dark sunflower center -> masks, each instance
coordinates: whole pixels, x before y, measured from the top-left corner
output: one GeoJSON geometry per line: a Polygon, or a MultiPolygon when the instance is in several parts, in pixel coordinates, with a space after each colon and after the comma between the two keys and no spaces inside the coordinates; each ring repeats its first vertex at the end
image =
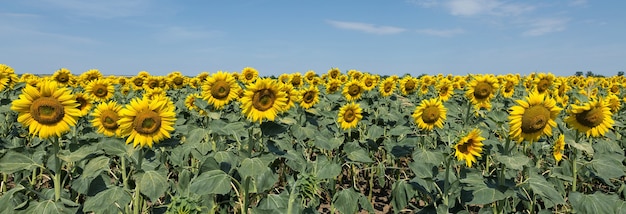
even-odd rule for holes
{"type": "Polygon", "coordinates": [[[484,82],[480,82],[475,86],[474,91],[474,97],[477,99],[485,99],[489,97],[492,92],[493,88],[492,88],[491,84],[486,83],[484,82]]]}
{"type": "Polygon", "coordinates": [[[526,109],[522,117],[522,123],[521,128],[523,133],[533,133],[540,132],[547,125],[550,118],[550,112],[545,106],[541,105],[536,105],[526,109]]]}
{"type": "Polygon", "coordinates": [[[149,80],[148,85],[150,88],[155,88],[159,86],[159,82],[157,81],[150,81],[149,80]]]}
{"type": "Polygon", "coordinates": [[[182,77],[176,77],[173,79],[173,83],[176,85],[182,85],[183,83],[184,82],[182,77]]]}
{"type": "Polygon", "coordinates": [[[252,80],[254,76],[252,73],[246,73],[245,78],[248,80],[252,80]]]}
{"type": "Polygon", "coordinates": [[[371,79],[366,79],[364,82],[365,86],[367,87],[371,87],[374,83],[371,79]]]}
{"type": "Polygon", "coordinates": [[[42,124],[48,125],[55,124],[63,120],[65,112],[64,111],[64,106],[56,99],[49,97],[42,97],[33,101],[32,105],[30,107],[30,112],[34,120],[35,120],[42,124]]]}
{"type": "Polygon", "coordinates": [[[161,125],[161,117],[155,112],[151,110],[147,110],[145,111],[139,112],[136,116],[133,122],[133,129],[139,133],[142,134],[152,134],[158,132],[161,125]]]}
{"type": "Polygon", "coordinates": [[[470,149],[473,142],[473,140],[471,139],[469,140],[468,141],[461,144],[458,144],[460,145],[456,148],[460,151],[458,152],[465,154],[469,154],[470,149]]]}
{"type": "Polygon", "coordinates": [[[301,83],[301,79],[299,78],[293,78],[291,82],[293,86],[299,86],[301,83]]]}
{"type": "Polygon", "coordinates": [[[355,120],[356,119],[356,115],[354,111],[355,110],[349,109],[345,111],[343,117],[344,121],[349,123],[355,120]]]}
{"type": "Polygon", "coordinates": [[[353,84],[349,86],[348,90],[348,94],[351,96],[356,96],[360,94],[361,92],[361,87],[356,84],[353,84]]]}
{"type": "Polygon", "coordinates": [[[263,89],[254,93],[252,100],[252,104],[254,108],[260,111],[265,111],[271,108],[272,108],[273,105],[276,98],[276,97],[275,93],[271,90],[267,89],[263,89]]]}
{"type": "Polygon", "coordinates": [[[311,103],[314,102],[315,98],[315,92],[309,91],[305,93],[303,97],[303,102],[307,103],[311,103]]]}
{"type": "Polygon", "coordinates": [[[416,86],[415,82],[411,81],[407,81],[409,82],[406,82],[405,86],[405,90],[407,91],[411,91],[415,89],[416,87],[416,86]]]}
{"type": "Polygon", "coordinates": [[[438,107],[434,106],[430,106],[426,108],[425,108],[422,115],[422,119],[425,123],[432,124],[436,122],[439,118],[440,116],[440,111],[438,107]]]}
{"type": "Polygon", "coordinates": [[[338,85],[332,85],[329,87],[329,91],[331,92],[334,92],[338,90],[338,85]]]}
{"type": "Polygon", "coordinates": [[[392,91],[392,86],[394,86],[390,83],[386,84],[385,83],[384,90],[387,94],[388,93],[392,91]]]}
{"type": "Polygon", "coordinates": [[[537,89],[539,93],[543,93],[544,92],[549,88],[551,84],[549,80],[545,79],[541,79],[537,85],[537,89]]]}
{"type": "Polygon", "coordinates": [[[56,79],[58,83],[59,82],[61,83],[65,83],[69,80],[69,76],[67,75],[68,74],[62,73],[58,75],[56,79]]]}
{"type": "Polygon", "coordinates": [[[96,97],[106,97],[108,93],[107,86],[98,84],[94,86],[93,93],[96,97]]]}
{"type": "Polygon", "coordinates": [[[87,100],[82,97],[77,97],[76,100],[79,105],[77,108],[80,110],[84,110],[82,109],[86,108],[87,104],[87,100]]]}
{"type": "Polygon", "coordinates": [[[143,85],[143,80],[139,78],[138,78],[134,80],[133,83],[135,86],[139,86],[139,87],[143,85]]]}
{"type": "Polygon", "coordinates": [[[222,99],[227,98],[230,92],[230,86],[227,82],[223,81],[219,80],[221,81],[216,81],[211,88],[211,94],[214,98],[218,99],[222,99]]]}
{"type": "Polygon", "coordinates": [[[599,125],[603,122],[604,118],[603,112],[602,112],[601,108],[591,108],[593,109],[589,110],[576,114],[576,120],[581,124],[588,127],[595,127],[599,125]]]}
{"type": "Polygon", "coordinates": [[[119,117],[117,113],[113,111],[109,110],[104,110],[106,111],[101,112],[100,118],[103,127],[110,130],[114,130],[118,128],[118,126],[117,122],[119,119],[119,117]]]}

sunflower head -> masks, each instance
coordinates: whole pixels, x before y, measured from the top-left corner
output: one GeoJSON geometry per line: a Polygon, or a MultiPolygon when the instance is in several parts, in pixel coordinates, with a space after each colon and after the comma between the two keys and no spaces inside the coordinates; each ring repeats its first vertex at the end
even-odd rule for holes
{"type": "Polygon", "coordinates": [[[257,79],[259,75],[257,70],[253,68],[249,67],[247,67],[242,70],[241,75],[240,81],[241,81],[245,84],[250,84],[257,80],[257,79]]]}
{"type": "Polygon", "coordinates": [[[113,84],[107,79],[98,79],[87,83],[89,84],[85,87],[85,91],[96,101],[100,101],[103,102],[108,100],[114,96],[115,90],[113,84]]]}
{"type": "Polygon", "coordinates": [[[474,105],[484,102],[489,102],[494,96],[499,87],[498,79],[493,76],[489,75],[477,75],[468,85],[466,95],[474,105]]]}
{"type": "Polygon", "coordinates": [[[310,86],[309,88],[301,91],[300,102],[300,106],[305,109],[308,109],[312,107],[319,102],[319,89],[315,86],[310,86]]]}
{"type": "Polygon", "coordinates": [[[379,87],[379,90],[382,96],[385,97],[392,95],[395,89],[396,85],[395,79],[390,77],[382,81],[379,87]]]}
{"type": "Polygon", "coordinates": [[[562,159],[564,149],[565,145],[564,135],[562,134],[561,133],[555,142],[554,141],[553,150],[553,155],[557,163],[561,161],[562,159]]]}
{"type": "Polygon", "coordinates": [[[231,74],[226,72],[218,71],[218,72],[209,77],[202,87],[202,95],[205,100],[212,105],[217,109],[221,109],[233,100],[237,99],[239,90],[241,90],[239,86],[234,78],[231,74]]]}
{"type": "Polygon", "coordinates": [[[581,105],[571,105],[568,111],[569,115],[565,118],[565,122],[580,132],[586,133],[587,137],[591,136],[596,137],[602,136],[611,129],[614,122],[609,104],[606,100],[600,99],[596,100],[592,100],[581,105]]]}
{"type": "Polygon", "coordinates": [[[132,142],[134,147],[138,146],[151,148],[153,144],[170,137],[170,132],[174,130],[173,126],[176,120],[175,109],[174,105],[167,97],[161,96],[156,96],[149,100],[147,97],[134,99],[122,109],[120,110],[119,114],[120,118],[118,123],[122,136],[128,136],[126,142],[127,144],[132,142]]]}
{"type": "Polygon", "coordinates": [[[355,103],[348,103],[340,108],[339,110],[338,117],[338,121],[342,129],[346,130],[348,129],[355,128],[358,124],[358,123],[362,118],[362,109],[361,109],[359,104],[355,103]]]}
{"type": "Polygon", "coordinates": [[[356,80],[352,80],[345,84],[344,84],[342,93],[346,98],[349,101],[354,101],[360,99],[363,91],[364,91],[364,86],[362,82],[356,80]]]}
{"type": "Polygon", "coordinates": [[[118,123],[119,118],[119,111],[121,110],[121,106],[114,101],[108,101],[110,102],[105,102],[98,104],[92,114],[93,118],[91,121],[92,125],[98,130],[96,131],[103,134],[106,136],[121,136],[121,130],[118,123]]]}
{"type": "Polygon", "coordinates": [[[267,119],[273,121],[278,113],[285,109],[287,98],[287,94],[280,89],[279,86],[275,80],[267,78],[263,78],[256,81],[247,87],[241,100],[242,106],[241,104],[242,111],[250,121],[255,122],[262,122],[263,119],[267,119]]]}
{"type": "Polygon", "coordinates": [[[460,139],[454,147],[455,149],[455,156],[459,162],[465,160],[467,167],[472,167],[473,163],[477,163],[476,157],[481,157],[481,154],[483,145],[482,141],[486,139],[481,136],[481,131],[478,129],[474,129],[465,136],[460,139]]]}
{"type": "Polygon", "coordinates": [[[434,127],[443,128],[443,124],[447,118],[446,113],[447,115],[447,110],[444,106],[441,100],[436,98],[432,98],[434,99],[425,100],[421,102],[419,106],[416,107],[412,115],[414,121],[418,127],[423,130],[430,131],[434,129],[434,127]]]}
{"type": "Polygon", "coordinates": [[[557,126],[555,119],[562,109],[556,106],[556,101],[545,94],[532,93],[527,97],[526,101],[522,100],[517,100],[518,105],[511,107],[509,116],[510,126],[510,135],[513,139],[517,139],[519,143],[524,140],[530,141],[531,143],[538,140],[543,134],[550,136],[552,135],[552,128],[557,126]]]}

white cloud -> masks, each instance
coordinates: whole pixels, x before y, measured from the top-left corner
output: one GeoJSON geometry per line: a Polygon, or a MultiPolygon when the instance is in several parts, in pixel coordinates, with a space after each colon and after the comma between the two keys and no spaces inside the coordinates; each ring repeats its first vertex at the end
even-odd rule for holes
{"type": "Polygon", "coordinates": [[[486,15],[509,16],[515,16],[534,10],[534,7],[530,5],[509,3],[497,0],[451,0],[446,2],[445,6],[449,11],[452,15],[459,16],[470,16],[488,14],[486,15]]]}
{"type": "Polygon", "coordinates": [[[523,35],[526,36],[539,36],[550,33],[562,31],[566,29],[566,26],[569,20],[568,19],[558,18],[544,18],[542,19],[538,19],[534,20],[531,22],[529,24],[530,29],[524,32],[523,35]]]}
{"type": "Polygon", "coordinates": [[[465,33],[464,29],[456,28],[454,29],[423,29],[417,30],[418,33],[432,36],[445,37],[450,37],[465,33]]]}
{"type": "Polygon", "coordinates": [[[62,12],[68,12],[72,14],[83,16],[108,19],[109,18],[115,18],[135,16],[144,12],[147,10],[150,3],[148,0],[61,0],[63,1],[55,0],[40,0],[42,7],[48,8],[66,10],[62,12]]]}
{"type": "Polygon", "coordinates": [[[356,22],[347,22],[341,21],[327,20],[328,23],[334,27],[342,29],[353,30],[369,33],[382,35],[387,34],[395,34],[400,33],[406,31],[406,29],[397,27],[389,26],[378,26],[373,24],[356,22]]]}
{"type": "Polygon", "coordinates": [[[423,7],[428,8],[433,7],[439,5],[439,0],[406,0],[406,2],[417,5],[423,7]]]}

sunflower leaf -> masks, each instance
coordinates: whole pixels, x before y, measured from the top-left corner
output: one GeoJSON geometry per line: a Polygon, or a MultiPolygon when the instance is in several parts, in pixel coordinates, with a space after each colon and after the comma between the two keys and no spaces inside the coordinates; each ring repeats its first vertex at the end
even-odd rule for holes
{"type": "Polygon", "coordinates": [[[0,159],[0,172],[9,174],[23,170],[29,171],[37,167],[37,163],[27,156],[23,154],[15,152],[9,152],[0,159]]]}
{"type": "Polygon", "coordinates": [[[507,167],[511,169],[519,170],[523,170],[523,166],[527,164],[530,160],[529,158],[525,156],[520,154],[513,156],[509,156],[496,154],[495,157],[496,160],[502,163],[507,167]]]}
{"type": "Polygon", "coordinates": [[[568,197],[571,205],[574,211],[580,213],[615,213],[615,206],[614,206],[619,199],[616,195],[607,195],[603,193],[596,192],[596,193],[587,195],[577,192],[571,192],[568,197]]]}
{"type": "Polygon", "coordinates": [[[161,195],[169,188],[168,182],[165,176],[158,172],[153,170],[150,170],[143,173],[141,177],[140,184],[140,192],[148,196],[151,201],[156,202],[161,195]]]}
{"type": "Polygon", "coordinates": [[[203,173],[199,176],[191,180],[189,187],[190,192],[195,193],[199,195],[216,194],[229,194],[231,187],[230,182],[230,178],[227,174],[220,170],[211,170],[203,173]]]}
{"type": "Polygon", "coordinates": [[[96,213],[115,213],[119,212],[122,208],[117,206],[123,206],[131,203],[131,198],[130,194],[120,187],[114,186],[99,193],[94,196],[89,198],[85,201],[83,211],[90,211],[96,213]]]}

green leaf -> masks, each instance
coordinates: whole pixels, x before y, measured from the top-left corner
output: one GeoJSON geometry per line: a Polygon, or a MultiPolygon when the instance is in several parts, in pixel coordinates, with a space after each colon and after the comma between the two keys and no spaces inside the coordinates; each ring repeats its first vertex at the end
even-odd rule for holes
{"type": "Polygon", "coordinates": [[[388,133],[391,136],[397,136],[404,135],[408,134],[412,132],[412,129],[407,126],[398,126],[391,128],[388,133]]]}
{"type": "Polygon", "coordinates": [[[341,165],[337,163],[333,163],[323,156],[317,158],[316,165],[317,172],[315,173],[315,177],[319,179],[332,179],[339,175],[341,172],[341,165]]]}
{"type": "Polygon", "coordinates": [[[316,135],[314,139],[315,139],[314,143],[316,147],[321,148],[319,149],[332,150],[338,148],[342,144],[344,139],[342,138],[335,138],[337,137],[328,138],[322,134],[318,135],[316,135]]]}
{"type": "Polygon", "coordinates": [[[615,203],[619,200],[617,196],[613,195],[607,195],[603,193],[597,192],[593,194],[586,195],[578,192],[570,192],[569,196],[569,200],[572,207],[574,211],[581,213],[615,213],[615,203]]]}
{"type": "Polygon", "coordinates": [[[0,213],[14,213],[19,200],[18,201],[14,195],[14,194],[25,189],[21,184],[18,184],[17,186],[11,189],[6,192],[5,191],[1,197],[0,195],[0,213]]]}
{"type": "Polygon", "coordinates": [[[356,199],[359,198],[360,194],[355,191],[351,188],[347,189],[345,189],[335,194],[334,198],[333,199],[333,204],[335,208],[337,208],[338,211],[343,214],[353,214],[357,212],[359,207],[356,199]]]}
{"type": "Polygon", "coordinates": [[[185,140],[186,143],[197,144],[197,143],[201,143],[208,135],[208,130],[207,130],[203,128],[198,128],[191,130],[188,134],[185,140]]]}
{"type": "MultiPolygon", "coordinates": [[[[62,160],[66,162],[76,162],[80,160],[81,160],[89,155],[95,155],[103,153],[98,149],[96,145],[85,145],[80,147],[75,151],[68,154],[60,154],[59,157],[62,160]]],[[[70,152],[66,150],[65,150],[65,152],[70,152]]]]}
{"type": "Polygon", "coordinates": [[[216,194],[226,194],[230,192],[231,188],[230,182],[230,178],[227,174],[220,170],[210,170],[212,171],[205,172],[196,178],[192,179],[191,183],[189,187],[190,188],[190,192],[195,193],[199,195],[216,194]]]}
{"type": "Polygon", "coordinates": [[[529,158],[523,155],[519,154],[518,154],[514,156],[509,156],[496,154],[495,157],[496,160],[506,165],[507,168],[517,170],[523,170],[523,166],[527,164],[530,160],[529,158]]]}
{"type": "Polygon", "coordinates": [[[384,132],[384,129],[378,126],[372,126],[368,129],[367,134],[368,139],[372,139],[373,140],[377,139],[382,136],[383,136],[384,132]]]}
{"type": "Polygon", "coordinates": [[[415,195],[411,185],[404,180],[399,180],[392,184],[392,202],[394,210],[394,211],[398,212],[402,210],[407,206],[409,201],[415,195]]]}
{"type": "Polygon", "coordinates": [[[444,158],[443,159],[443,155],[441,152],[425,150],[426,149],[416,149],[416,150],[413,154],[413,160],[419,160],[420,162],[429,163],[436,165],[438,165],[442,163],[444,158]]]}
{"type": "Polygon", "coordinates": [[[152,202],[156,202],[161,195],[165,193],[169,188],[169,184],[166,177],[160,173],[151,169],[150,171],[145,171],[142,176],[140,182],[140,191],[144,194],[149,197],[152,202]]]}
{"type": "Polygon", "coordinates": [[[242,179],[248,177],[255,177],[264,173],[271,170],[268,166],[268,163],[259,158],[246,158],[241,162],[241,166],[237,169],[242,178],[242,179]]]}
{"type": "Polygon", "coordinates": [[[133,154],[132,153],[133,150],[129,150],[127,146],[124,141],[118,138],[106,138],[106,139],[99,143],[98,144],[100,148],[100,149],[104,150],[105,154],[112,155],[114,155],[118,157],[122,157],[126,156],[129,157],[133,154]]]}
{"type": "Polygon", "coordinates": [[[585,141],[585,142],[578,143],[572,138],[567,138],[566,136],[565,140],[566,144],[567,144],[581,151],[585,152],[590,155],[593,155],[594,153],[594,149],[591,144],[585,141]]]}
{"type": "Polygon", "coordinates": [[[482,176],[478,174],[470,174],[465,178],[460,180],[469,186],[464,189],[470,190],[473,197],[469,204],[487,204],[504,199],[508,196],[505,193],[497,188],[495,184],[491,183],[487,184],[482,176]]]}
{"type": "Polygon", "coordinates": [[[99,156],[95,158],[94,158],[89,161],[85,167],[81,176],[82,177],[86,177],[95,178],[101,172],[105,169],[108,169],[109,165],[110,158],[109,158],[105,156],[99,156]]]}
{"type": "Polygon", "coordinates": [[[130,204],[131,200],[131,195],[121,187],[114,186],[110,188],[99,193],[92,197],[85,199],[83,211],[89,212],[100,213],[117,213],[124,210],[124,206],[130,204]]]}
{"type": "Polygon", "coordinates": [[[287,210],[289,195],[284,190],[280,195],[274,194],[269,194],[258,203],[260,204],[256,207],[259,209],[267,211],[274,211],[271,213],[285,213],[287,210]]]}
{"type": "Polygon", "coordinates": [[[10,174],[22,170],[31,171],[37,167],[37,163],[35,162],[29,157],[23,154],[11,151],[6,154],[0,159],[0,172],[10,174]]]}
{"type": "Polygon", "coordinates": [[[553,184],[548,182],[544,177],[540,175],[535,173],[531,173],[530,176],[526,182],[527,182],[534,193],[539,195],[543,198],[551,201],[555,204],[565,204],[565,200],[561,195],[555,188],[553,184]]]}
{"type": "Polygon", "coordinates": [[[431,163],[427,163],[422,161],[418,159],[418,161],[414,161],[410,163],[409,162],[409,167],[417,177],[422,178],[432,178],[434,174],[433,173],[434,170],[436,170],[435,165],[431,163]]]}
{"type": "Polygon", "coordinates": [[[47,200],[45,201],[39,202],[35,202],[29,206],[29,207],[26,211],[29,213],[53,214],[71,214],[76,213],[77,209],[78,208],[69,208],[64,206],[62,202],[58,201],[59,202],[55,202],[52,200],[47,200]]]}
{"type": "Polygon", "coordinates": [[[266,121],[268,122],[261,123],[260,126],[263,136],[275,136],[286,132],[287,129],[288,128],[283,125],[276,123],[272,121],[266,121]]]}
{"type": "Polygon", "coordinates": [[[364,149],[360,148],[360,149],[353,151],[347,154],[347,157],[351,160],[356,162],[367,163],[371,163],[375,162],[369,157],[369,155],[364,149]]]}
{"type": "Polygon", "coordinates": [[[619,178],[626,175],[624,166],[622,163],[624,156],[615,154],[603,154],[594,156],[594,159],[590,162],[592,167],[595,171],[594,174],[603,180],[605,184],[613,185],[610,179],[619,178]]]}

